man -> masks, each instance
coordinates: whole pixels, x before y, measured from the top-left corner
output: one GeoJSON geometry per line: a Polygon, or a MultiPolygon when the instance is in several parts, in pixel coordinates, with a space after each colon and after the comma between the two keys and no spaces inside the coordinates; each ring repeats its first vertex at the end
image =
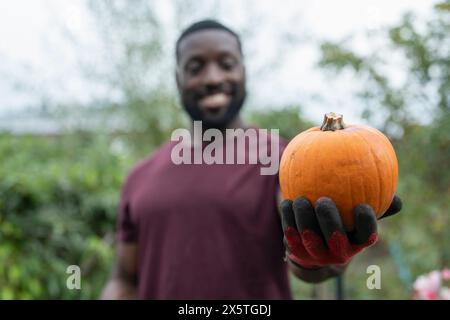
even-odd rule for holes
{"type": "MultiPolygon", "coordinates": [[[[104,299],[292,299],[288,279],[288,268],[303,281],[318,282],[341,273],[352,256],[376,240],[376,220],[369,206],[359,206],[356,213],[357,232],[351,235],[345,234],[338,212],[331,199],[320,199],[315,208],[304,198],[283,202],[281,220],[277,208],[280,200],[277,175],[261,175],[260,164],[180,164],[174,164],[171,156],[175,141],[164,145],[148,158],[140,162],[130,173],[123,187],[119,209],[118,228],[117,261],[112,276],[103,292],[104,299]]],[[[183,107],[193,121],[202,121],[203,129],[250,129],[240,118],[239,113],[245,99],[245,71],[240,39],[232,30],[215,21],[205,20],[194,24],[183,32],[176,44],[176,79],[183,107]]],[[[388,213],[399,211],[399,203],[395,202],[388,213]]],[[[286,141],[280,141],[280,150],[286,145],[286,141]]],[[[246,152],[254,152],[246,145],[246,152]]]]}

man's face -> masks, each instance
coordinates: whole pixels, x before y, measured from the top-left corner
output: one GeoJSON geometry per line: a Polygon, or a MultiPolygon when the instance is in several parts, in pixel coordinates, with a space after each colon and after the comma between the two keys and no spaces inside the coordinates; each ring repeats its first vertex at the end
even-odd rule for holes
{"type": "Polygon", "coordinates": [[[177,83],[183,106],[193,120],[203,121],[203,127],[224,129],[238,114],[245,98],[245,71],[237,39],[231,34],[222,30],[211,29],[198,31],[188,35],[179,43],[179,58],[177,68],[177,83]]]}

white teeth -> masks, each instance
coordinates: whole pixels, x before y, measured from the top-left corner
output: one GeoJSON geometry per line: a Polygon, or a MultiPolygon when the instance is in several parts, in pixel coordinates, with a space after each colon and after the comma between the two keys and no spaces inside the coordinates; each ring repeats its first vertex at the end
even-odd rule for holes
{"type": "Polygon", "coordinates": [[[222,93],[218,93],[205,97],[200,100],[200,104],[202,107],[209,108],[219,108],[227,104],[229,98],[226,94],[222,93]]]}

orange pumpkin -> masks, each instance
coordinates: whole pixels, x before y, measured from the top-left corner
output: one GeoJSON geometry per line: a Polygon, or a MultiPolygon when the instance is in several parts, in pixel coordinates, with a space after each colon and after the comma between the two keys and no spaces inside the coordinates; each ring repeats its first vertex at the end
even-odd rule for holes
{"type": "Polygon", "coordinates": [[[359,125],[344,125],[342,116],[334,113],[326,113],[322,127],[314,127],[299,134],[288,144],[281,158],[279,175],[281,191],[285,199],[293,200],[300,196],[304,196],[314,204],[321,197],[329,197],[335,202],[347,231],[351,231],[354,227],[353,208],[359,204],[365,203],[373,208],[377,217],[383,215],[390,205],[392,201],[397,188],[398,172],[398,165],[395,152],[389,140],[379,131],[371,127],[359,125]]]}

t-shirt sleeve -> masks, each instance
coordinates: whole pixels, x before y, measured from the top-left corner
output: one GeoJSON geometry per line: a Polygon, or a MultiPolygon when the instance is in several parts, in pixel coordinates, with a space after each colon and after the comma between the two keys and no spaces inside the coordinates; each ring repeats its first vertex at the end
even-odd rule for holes
{"type": "Polygon", "coordinates": [[[137,242],[138,235],[138,231],[136,223],[133,219],[131,203],[130,204],[131,185],[132,185],[130,176],[128,177],[122,188],[120,198],[118,211],[116,239],[122,242],[137,242]]]}

